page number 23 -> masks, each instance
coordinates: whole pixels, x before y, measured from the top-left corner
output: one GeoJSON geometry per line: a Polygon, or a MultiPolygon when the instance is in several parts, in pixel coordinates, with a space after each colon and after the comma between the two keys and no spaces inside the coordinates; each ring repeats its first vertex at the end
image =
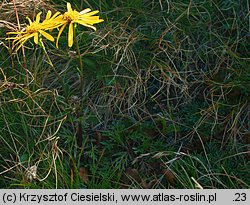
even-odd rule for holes
{"type": "Polygon", "coordinates": [[[235,199],[232,201],[246,201],[246,193],[235,193],[235,199]]]}

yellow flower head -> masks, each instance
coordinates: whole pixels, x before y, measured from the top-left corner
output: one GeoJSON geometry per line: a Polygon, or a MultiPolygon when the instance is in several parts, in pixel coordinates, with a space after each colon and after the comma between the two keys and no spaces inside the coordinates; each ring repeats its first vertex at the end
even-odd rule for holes
{"type": "Polygon", "coordinates": [[[57,23],[53,20],[60,14],[59,12],[55,13],[51,18],[51,11],[48,11],[46,18],[41,24],[40,21],[40,17],[42,13],[43,12],[38,13],[36,17],[36,20],[33,22],[27,17],[29,24],[25,29],[24,31],[10,32],[6,33],[9,35],[9,34],[13,34],[17,36],[13,37],[11,37],[6,39],[6,40],[10,39],[14,39],[13,42],[13,48],[19,45],[17,49],[17,50],[30,38],[34,37],[34,43],[37,44],[38,44],[39,34],[40,34],[50,41],[54,41],[54,38],[44,30],[51,30],[54,28],[58,27],[57,23]]]}
{"type": "Polygon", "coordinates": [[[97,29],[92,25],[99,23],[103,21],[103,19],[100,19],[99,16],[92,16],[99,12],[98,10],[90,12],[92,10],[88,8],[83,10],[84,11],[79,12],[75,10],[72,10],[71,4],[68,1],[67,6],[67,12],[60,16],[56,19],[58,23],[60,22],[62,26],[59,31],[56,44],[57,48],[58,46],[58,41],[60,37],[62,32],[66,26],[67,25],[69,24],[68,39],[68,46],[71,47],[72,47],[73,43],[73,27],[74,23],[77,23],[87,27],[89,27],[95,30],[97,29]]]}

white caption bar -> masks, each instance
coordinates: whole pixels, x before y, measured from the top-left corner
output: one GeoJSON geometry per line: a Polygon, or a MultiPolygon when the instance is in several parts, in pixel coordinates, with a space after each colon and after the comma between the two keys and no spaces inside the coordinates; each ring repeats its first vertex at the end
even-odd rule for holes
{"type": "Polygon", "coordinates": [[[0,205],[14,205],[12,204],[25,205],[66,205],[70,204],[77,205],[116,205],[114,204],[123,205],[131,204],[136,205],[194,205],[219,205],[223,204],[230,205],[250,205],[250,189],[220,189],[202,190],[166,189],[151,189],[153,190],[145,189],[102,189],[98,190],[94,189],[52,189],[54,190],[44,189],[31,190],[21,189],[12,189],[6,190],[2,189],[0,192],[0,205]]]}

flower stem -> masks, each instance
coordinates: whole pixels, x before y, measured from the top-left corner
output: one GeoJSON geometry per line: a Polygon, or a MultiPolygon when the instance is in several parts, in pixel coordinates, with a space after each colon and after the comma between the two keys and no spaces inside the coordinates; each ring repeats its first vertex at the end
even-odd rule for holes
{"type": "Polygon", "coordinates": [[[81,100],[83,100],[83,95],[84,79],[84,69],[83,65],[82,58],[80,50],[78,41],[76,37],[75,33],[74,31],[75,38],[74,36],[75,42],[77,53],[79,60],[80,69],[78,70],[80,70],[79,75],[80,73],[80,93],[81,91],[80,96],[81,100]]]}
{"type": "Polygon", "coordinates": [[[63,81],[61,77],[54,66],[48,54],[42,41],[40,41],[42,47],[44,51],[44,52],[49,64],[52,68],[57,77],[61,84],[63,91],[65,91],[64,86],[64,85],[63,81]]]}
{"type": "Polygon", "coordinates": [[[77,136],[77,143],[78,147],[82,147],[83,140],[82,136],[83,132],[82,127],[83,122],[82,118],[83,102],[83,96],[84,78],[84,69],[83,65],[82,58],[80,50],[78,41],[76,37],[76,30],[74,26],[74,37],[77,53],[79,59],[79,63],[80,69],[79,68],[80,80],[80,103],[81,101],[79,108],[77,112],[78,112],[77,114],[79,119],[78,124],[76,138],[77,136]]]}

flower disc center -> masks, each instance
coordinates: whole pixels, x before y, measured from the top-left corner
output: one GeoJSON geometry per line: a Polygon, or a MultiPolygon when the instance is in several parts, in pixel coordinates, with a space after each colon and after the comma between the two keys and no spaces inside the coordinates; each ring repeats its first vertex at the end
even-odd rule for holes
{"type": "Polygon", "coordinates": [[[79,14],[78,12],[74,10],[75,11],[66,12],[64,13],[63,18],[64,19],[68,21],[69,22],[73,22],[78,20],[79,14]]]}
{"type": "Polygon", "coordinates": [[[26,29],[27,33],[33,33],[38,32],[41,28],[40,24],[36,22],[32,22],[29,26],[28,25],[26,29]]]}

